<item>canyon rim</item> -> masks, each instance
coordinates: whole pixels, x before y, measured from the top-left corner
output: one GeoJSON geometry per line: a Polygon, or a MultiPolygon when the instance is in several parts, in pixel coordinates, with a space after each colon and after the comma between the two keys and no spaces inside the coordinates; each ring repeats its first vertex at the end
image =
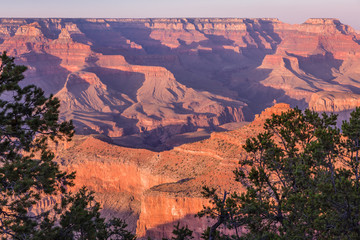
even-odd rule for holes
{"type": "MultiPolygon", "coordinates": [[[[242,189],[233,179],[232,173],[241,157],[245,154],[241,148],[245,139],[259,132],[265,118],[295,106],[339,114],[340,119],[346,119],[350,111],[360,105],[360,33],[336,19],[310,19],[302,24],[288,24],[275,19],[203,18],[147,19],[122,19],[2,18],[0,22],[0,49],[15,57],[18,63],[28,66],[25,84],[33,83],[44,89],[47,94],[53,93],[61,100],[61,118],[74,120],[77,135],[71,143],[55,146],[57,158],[64,168],[77,171],[76,186],[86,185],[96,192],[97,199],[102,203],[104,215],[116,215],[126,219],[130,228],[140,237],[149,236],[155,238],[170,237],[174,225],[179,221],[192,227],[197,239],[209,222],[204,218],[201,222],[193,216],[208,202],[199,194],[204,184],[222,189],[242,189]]],[[[51,199],[38,204],[39,210],[52,203],[51,199]]]]}

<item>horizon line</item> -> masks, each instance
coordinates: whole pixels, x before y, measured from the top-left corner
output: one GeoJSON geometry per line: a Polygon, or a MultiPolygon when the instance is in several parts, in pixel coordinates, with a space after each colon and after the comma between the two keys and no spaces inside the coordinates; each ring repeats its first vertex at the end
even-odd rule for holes
{"type": "Polygon", "coordinates": [[[360,28],[355,27],[349,24],[343,22],[340,18],[332,17],[312,17],[308,18],[304,21],[299,23],[290,23],[286,21],[284,21],[277,17],[0,17],[0,19],[84,19],[82,20],[91,19],[111,19],[128,20],[135,19],[140,20],[163,19],[245,19],[256,20],[254,19],[261,20],[275,20],[280,22],[283,23],[291,25],[300,25],[305,24],[309,20],[333,20],[338,21],[342,24],[351,27],[356,33],[360,33],[360,28]]]}

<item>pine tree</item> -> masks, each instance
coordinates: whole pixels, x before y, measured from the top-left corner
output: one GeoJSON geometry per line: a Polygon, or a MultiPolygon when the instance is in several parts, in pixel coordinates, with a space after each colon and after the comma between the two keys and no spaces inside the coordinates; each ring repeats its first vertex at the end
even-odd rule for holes
{"type": "Polygon", "coordinates": [[[54,155],[48,148],[48,140],[56,141],[71,138],[74,132],[74,128],[71,122],[58,123],[59,111],[59,101],[52,96],[46,98],[43,91],[39,88],[33,85],[21,87],[20,83],[24,78],[23,74],[26,69],[26,66],[18,66],[14,64],[14,59],[3,53],[1,57],[0,76],[0,159],[1,164],[0,173],[0,189],[1,193],[0,206],[0,233],[4,238],[26,239],[36,235],[43,230],[38,226],[43,222],[51,222],[48,211],[36,216],[29,215],[29,209],[37,203],[43,196],[59,193],[64,193],[67,186],[71,186],[74,175],[60,171],[58,165],[53,162],[54,155]]]}
{"type": "MultiPolygon", "coordinates": [[[[175,226],[174,224],[174,228],[172,232],[174,236],[170,239],[173,240],[189,240],[195,238],[192,235],[193,231],[192,231],[186,226],[180,227],[180,223],[178,222],[175,226]]],[[[162,238],[162,240],[169,240],[166,238],[162,238]]],[[[149,238],[148,236],[148,240],[151,240],[150,236],[149,238]]]]}
{"type": "Polygon", "coordinates": [[[205,188],[205,194],[216,204],[203,210],[200,214],[211,216],[219,221],[222,216],[222,225],[233,230],[243,226],[247,231],[241,235],[235,234],[230,239],[356,239],[360,234],[360,214],[359,167],[360,109],[358,108],[352,113],[349,122],[343,122],[343,136],[336,126],[337,115],[320,114],[309,110],[302,111],[296,108],[279,115],[274,115],[264,123],[265,131],[256,137],[247,139],[244,148],[249,154],[249,158],[240,160],[240,166],[235,172],[235,179],[243,184],[247,190],[242,193],[233,193],[224,201],[219,201],[220,197],[216,194],[215,190],[205,188]]]}
{"type": "Polygon", "coordinates": [[[189,230],[187,226],[183,227],[180,227],[180,223],[176,223],[178,224],[174,226],[174,230],[173,231],[174,237],[170,238],[173,240],[188,240],[193,239],[192,235],[193,231],[189,230]]]}

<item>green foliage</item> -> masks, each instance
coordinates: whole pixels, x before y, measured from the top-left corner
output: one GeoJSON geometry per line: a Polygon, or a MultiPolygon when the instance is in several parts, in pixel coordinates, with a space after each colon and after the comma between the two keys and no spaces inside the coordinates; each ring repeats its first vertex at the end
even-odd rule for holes
{"type": "Polygon", "coordinates": [[[233,239],[228,236],[224,235],[223,235],[217,230],[212,230],[209,226],[203,233],[201,237],[203,239],[207,240],[211,239],[216,240],[230,240],[233,239]]]}
{"type": "Polygon", "coordinates": [[[174,226],[174,230],[173,231],[174,237],[170,238],[173,240],[186,240],[193,239],[192,235],[193,231],[189,230],[187,226],[185,227],[181,227],[180,229],[180,223],[178,223],[178,224],[174,226]]]}
{"type": "MultiPolygon", "coordinates": [[[[175,236],[170,239],[173,240],[189,240],[195,238],[192,235],[193,231],[189,230],[187,226],[183,227],[180,227],[180,223],[178,221],[177,225],[174,225],[173,234],[175,236]]],[[[169,240],[166,238],[162,238],[162,240],[169,240]]],[[[148,236],[148,240],[151,240],[150,236],[149,238],[148,236]]]]}
{"type": "Polygon", "coordinates": [[[230,239],[225,236],[221,236],[221,235],[217,228],[222,225],[230,229],[234,229],[237,237],[239,234],[237,231],[238,224],[233,216],[236,216],[237,210],[237,203],[227,196],[228,192],[224,192],[223,198],[216,194],[216,189],[213,188],[211,189],[205,186],[202,193],[204,197],[209,198],[212,205],[212,207],[209,206],[204,208],[203,210],[199,212],[196,216],[201,217],[208,216],[213,219],[217,220],[215,224],[207,229],[203,234],[202,239],[220,239],[218,240],[226,239],[230,239]]]}
{"type": "Polygon", "coordinates": [[[134,239],[133,235],[125,230],[126,224],[118,219],[113,219],[107,222],[99,215],[100,206],[95,201],[92,193],[84,188],[74,195],[66,190],[73,185],[74,173],[67,173],[60,170],[58,164],[54,162],[54,155],[47,144],[61,140],[70,140],[74,133],[72,122],[58,122],[59,116],[59,100],[51,95],[47,98],[41,89],[33,85],[23,87],[20,83],[24,78],[23,74],[27,67],[15,65],[13,58],[7,56],[5,51],[1,56],[0,75],[0,238],[5,239],[134,239]],[[62,202],[60,207],[55,205],[53,209],[38,214],[31,211],[42,199],[50,198],[57,195],[62,196],[62,202]]]}
{"type": "Polygon", "coordinates": [[[66,195],[62,200],[62,208],[67,208],[65,212],[61,215],[60,222],[61,229],[59,234],[61,238],[65,240],[76,239],[106,239],[106,228],[103,217],[102,219],[99,212],[100,208],[99,203],[95,202],[92,193],[87,191],[84,187],[79,192],[74,195],[66,195]]]}
{"type": "Polygon", "coordinates": [[[234,193],[221,201],[215,190],[205,189],[205,196],[211,199],[213,205],[200,212],[200,216],[210,216],[218,221],[210,228],[210,232],[215,232],[217,227],[221,224],[230,229],[234,229],[235,235],[233,239],[344,239],[353,239],[360,235],[360,215],[359,166],[360,109],[356,109],[351,115],[350,121],[343,123],[343,137],[336,127],[336,115],[319,114],[309,110],[302,111],[296,108],[280,115],[273,115],[271,119],[267,119],[264,125],[265,131],[256,137],[247,139],[244,148],[249,154],[249,158],[240,160],[240,167],[234,171],[236,180],[242,183],[248,189],[240,194],[234,193]],[[240,236],[235,229],[246,228],[246,233],[240,236]]]}
{"type": "Polygon", "coordinates": [[[48,140],[70,139],[74,133],[72,123],[68,122],[58,123],[59,109],[59,101],[52,96],[45,98],[43,90],[33,85],[21,87],[19,82],[24,79],[23,73],[27,67],[14,65],[14,59],[3,53],[1,57],[0,74],[0,157],[1,166],[0,171],[0,234],[8,238],[17,238],[20,234],[24,240],[44,230],[39,227],[39,223],[44,222],[50,223],[49,212],[34,216],[29,215],[29,209],[40,200],[43,196],[58,193],[64,193],[67,186],[71,186],[74,173],[68,174],[59,170],[57,164],[53,162],[54,155],[48,148],[48,140]]]}
{"type": "Polygon", "coordinates": [[[56,239],[70,240],[73,239],[114,239],[122,239],[131,240],[135,239],[134,235],[126,230],[127,224],[120,219],[114,218],[107,222],[100,215],[100,204],[94,200],[93,192],[89,191],[84,187],[75,194],[66,194],[61,203],[61,209],[56,209],[61,212],[59,224],[60,226],[56,239]],[[65,212],[61,210],[65,208],[65,212]]]}

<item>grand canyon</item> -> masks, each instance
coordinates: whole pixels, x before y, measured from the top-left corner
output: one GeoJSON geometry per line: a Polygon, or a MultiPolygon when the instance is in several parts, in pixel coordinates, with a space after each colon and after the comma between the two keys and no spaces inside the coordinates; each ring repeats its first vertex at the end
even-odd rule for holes
{"type": "MultiPolygon", "coordinates": [[[[280,113],[296,106],[302,109],[309,108],[319,112],[333,112],[339,114],[339,120],[346,119],[351,111],[360,104],[360,33],[336,19],[310,19],[302,24],[289,24],[273,19],[202,18],[163,19],[35,19],[5,18],[0,20],[0,50],[16,58],[17,63],[28,66],[24,84],[37,84],[48,94],[53,94],[61,100],[61,118],[74,121],[77,133],[72,142],[53,145],[59,163],[67,170],[77,172],[76,187],[87,186],[94,191],[103,208],[103,216],[119,216],[127,221],[130,229],[140,237],[148,236],[157,239],[171,236],[173,225],[179,222],[190,227],[197,240],[211,220],[205,218],[199,219],[193,216],[209,203],[200,193],[203,185],[215,187],[222,191],[242,191],[242,186],[234,181],[233,171],[237,166],[239,159],[245,157],[245,152],[242,148],[246,138],[254,136],[261,131],[264,120],[274,113],[280,113]]],[[[57,199],[46,199],[37,206],[43,209],[57,199]]]]}

